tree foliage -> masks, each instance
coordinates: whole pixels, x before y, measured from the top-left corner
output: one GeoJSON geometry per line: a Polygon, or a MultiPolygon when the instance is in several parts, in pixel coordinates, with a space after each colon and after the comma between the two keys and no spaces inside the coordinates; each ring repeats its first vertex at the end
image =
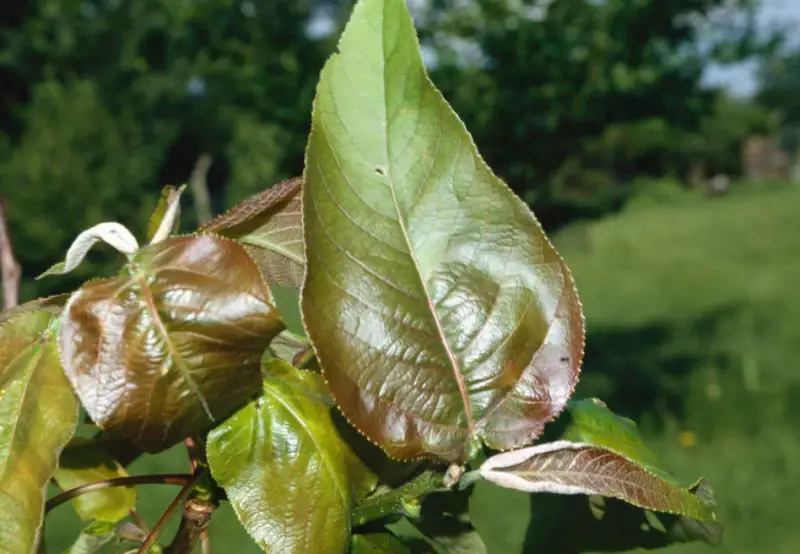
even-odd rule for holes
{"type": "Polygon", "coordinates": [[[80,235],[52,279],[75,268],[99,239],[118,249],[125,263],[114,277],[87,281],[65,298],[33,301],[0,318],[0,533],[6,552],[29,553],[39,549],[44,512],[70,500],[87,523],[70,552],[99,552],[106,547],[159,553],[165,522],[180,509],[182,522],[165,551],[186,554],[201,540],[219,502],[229,501],[243,526],[265,552],[488,552],[498,540],[474,496],[479,486],[530,493],[533,500],[555,493],[575,500],[565,517],[592,505],[598,530],[575,543],[551,509],[552,529],[540,536],[569,545],[569,553],[605,549],[608,528],[626,530],[624,549],[696,540],[719,542],[713,496],[705,482],[684,483],[665,471],[629,421],[616,416],[597,401],[569,402],[580,371],[584,344],[583,314],[571,274],[528,207],[484,162],[466,129],[428,77],[411,17],[403,0],[362,0],[356,5],[336,52],[321,71],[302,176],[251,197],[191,235],[174,235],[182,188],[165,188],[152,217],[144,247],[117,223],[99,225],[80,235]],[[147,529],[126,513],[137,500],[129,487],[146,483],[182,485],[155,528],[147,529]],[[191,461],[190,474],[130,476],[124,466],[142,452],[158,454],[184,441],[191,461]],[[273,285],[298,286],[306,336],[288,333],[272,295],[273,285]],[[85,410],[95,436],[75,439],[79,403],[85,410]],[[656,540],[630,526],[643,518],[658,522],[656,540]],[[608,517],[596,498],[627,509],[623,517],[608,517]],[[49,480],[68,490],[43,502],[49,480]]]}

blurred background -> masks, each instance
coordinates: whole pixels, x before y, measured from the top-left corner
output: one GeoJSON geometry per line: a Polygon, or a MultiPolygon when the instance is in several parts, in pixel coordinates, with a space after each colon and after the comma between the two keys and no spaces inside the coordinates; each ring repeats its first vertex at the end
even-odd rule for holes
{"type": "MultiPolygon", "coordinates": [[[[707,476],[717,493],[727,537],[719,553],[799,553],[800,410],[800,0],[410,0],[431,76],[466,123],[488,163],[531,205],[575,273],[588,321],[587,356],[578,395],[603,397],[612,409],[636,419],[669,468],[683,477],[707,476]]],[[[301,174],[315,83],[352,5],[343,0],[19,0],[0,3],[0,196],[5,200],[13,246],[24,271],[21,299],[69,290],[87,277],[116,271],[108,251],[94,253],[74,276],[33,282],[33,278],[62,257],[75,235],[100,221],[119,220],[141,237],[163,184],[191,183],[184,200],[184,230],[281,179],[301,174]]],[[[212,543],[243,553],[256,552],[228,510],[222,510],[212,523],[212,543]]],[[[77,517],[64,506],[47,527],[48,545],[58,552],[79,532],[77,517]]],[[[180,449],[160,463],[147,456],[136,462],[132,471],[186,471],[186,460],[180,449]]],[[[153,491],[154,497],[143,510],[150,523],[175,490],[153,491]]],[[[669,552],[689,554],[711,551],[695,545],[671,548],[669,552]]]]}

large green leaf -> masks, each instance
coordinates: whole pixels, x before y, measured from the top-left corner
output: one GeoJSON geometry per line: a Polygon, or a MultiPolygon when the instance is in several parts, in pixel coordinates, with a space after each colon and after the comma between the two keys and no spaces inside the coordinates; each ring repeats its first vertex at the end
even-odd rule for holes
{"type": "Polygon", "coordinates": [[[302,297],[304,321],[335,399],[352,423],[395,458],[430,456],[451,462],[471,458],[481,441],[503,450],[529,444],[564,407],[576,383],[582,357],[584,331],[581,311],[572,276],[527,206],[484,164],[467,130],[426,75],[411,18],[403,0],[359,1],[335,54],[323,69],[314,110],[303,185],[303,212],[307,265],[302,297]]]}
{"type": "Polygon", "coordinates": [[[4,323],[0,328],[0,553],[19,554],[35,552],[39,537],[43,514],[46,487],[56,468],[59,455],[75,431],[78,415],[78,402],[60,367],[55,339],[57,320],[51,313],[44,311],[28,311],[4,323]]]}
{"type": "Polygon", "coordinates": [[[302,178],[293,178],[281,182],[242,202],[204,225],[199,231],[212,232],[241,241],[259,265],[267,279],[272,284],[299,288],[302,282],[305,266],[305,257],[303,248],[301,208],[301,194],[302,178]]]}
{"type": "MultiPolygon", "coordinates": [[[[128,476],[125,469],[92,441],[77,436],[63,452],[59,461],[59,466],[53,478],[61,489],[66,490],[96,482],[128,476]]],[[[72,502],[82,520],[99,520],[112,523],[124,519],[135,506],[137,497],[135,487],[112,487],[77,496],[72,502]]]]}
{"type": "Polygon", "coordinates": [[[88,282],[71,297],[62,315],[59,345],[63,366],[91,418],[100,427],[127,437],[144,451],[158,452],[226,417],[258,393],[260,386],[259,359],[272,338],[285,327],[272,302],[271,294],[258,269],[240,245],[216,236],[174,237],[140,249],[125,272],[116,278],[88,282]]]}
{"type": "Polygon", "coordinates": [[[281,360],[273,359],[266,364],[263,396],[241,410],[208,435],[208,458],[214,478],[224,489],[241,522],[259,546],[268,552],[284,554],[318,552],[332,553],[347,552],[350,533],[350,513],[355,500],[364,495],[375,486],[377,479],[341,438],[332,419],[332,403],[320,374],[296,369],[281,360]]]}

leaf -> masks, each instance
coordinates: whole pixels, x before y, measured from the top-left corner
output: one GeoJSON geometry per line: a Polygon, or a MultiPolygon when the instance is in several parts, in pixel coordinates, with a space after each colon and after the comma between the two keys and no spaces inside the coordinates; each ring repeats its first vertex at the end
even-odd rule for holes
{"type": "MultiPolygon", "coordinates": [[[[130,523],[115,524],[111,522],[101,521],[95,521],[86,526],[71,547],[65,554],[131,554],[137,550],[148,534],[144,531],[130,523]]],[[[161,546],[155,545],[148,551],[154,553],[162,551],[161,546]]]]}
{"type": "Polygon", "coordinates": [[[272,303],[272,297],[257,268],[242,247],[232,241],[212,236],[181,236],[143,247],[120,277],[88,282],[70,298],[62,316],[59,344],[63,367],[93,421],[108,432],[125,436],[145,452],[157,452],[224,419],[258,393],[260,386],[259,359],[272,338],[283,329],[283,323],[272,303]]]}
{"type": "Polygon", "coordinates": [[[493,456],[481,465],[480,474],[484,479],[501,486],[531,493],[575,494],[596,495],[616,498],[642,508],[669,513],[685,515],[702,521],[715,521],[713,506],[707,503],[691,490],[662,479],[634,461],[606,449],[586,443],[576,443],[568,441],[556,441],[493,456]]]}
{"type": "Polygon", "coordinates": [[[355,500],[374,488],[377,479],[339,436],[332,418],[332,406],[323,379],[316,373],[298,370],[276,358],[266,364],[263,396],[241,410],[210,433],[208,439],[208,458],[213,477],[224,489],[239,519],[258,545],[267,552],[286,554],[316,552],[347,552],[350,533],[350,513],[355,500]]]}
{"type": "Polygon", "coordinates": [[[279,358],[296,367],[302,368],[311,363],[314,355],[311,345],[305,337],[291,332],[287,330],[285,330],[274,338],[270,344],[266,354],[269,358],[279,358]]]}
{"type": "Polygon", "coordinates": [[[564,407],[576,384],[583,353],[584,328],[580,305],[571,274],[527,206],[484,164],[467,130],[426,75],[411,18],[403,0],[359,1],[335,54],[322,70],[308,146],[303,191],[304,234],[308,264],[301,298],[305,325],[337,404],[354,425],[396,458],[434,457],[448,462],[470,459],[482,442],[496,449],[510,449],[531,443],[564,407]]]}
{"type": "Polygon", "coordinates": [[[123,254],[132,255],[139,247],[138,243],[135,238],[125,226],[115,222],[104,222],[96,225],[80,233],[73,242],[67,252],[65,261],[55,264],[36,278],[37,280],[47,276],[66,274],[78,267],[93,246],[97,243],[102,241],[110,245],[123,254]]]}
{"type": "Polygon", "coordinates": [[[63,307],[71,294],[60,294],[48,297],[38,298],[2,311],[0,311],[0,325],[21,314],[32,311],[42,311],[57,315],[61,313],[63,307]]]}
{"type": "MultiPolygon", "coordinates": [[[[76,437],[61,455],[59,466],[54,476],[55,481],[63,491],[95,482],[128,476],[127,470],[89,440],[76,437]]],[[[80,495],[71,501],[83,521],[98,520],[114,523],[124,519],[135,506],[137,497],[135,487],[112,487],[80,495]]]]}
{"type": "MultiPolygon", "coordinates": [[[[477,481],[469,498],[469,513],[471,522],[484,541],[489,553],[523,554],[527,530],[532,525],[539,525],[540,519],[551,517],[557,514],[531,512],[531,495],[515,490],[498,487],[486,481],[477,481]]],[[[533,552],[549,552],[537,550],[529,550],[533,552]]]]}
{"type": "Polygon", "coordinates": [[[647,511],[615,499],[596,496],[573,496],[535,495],[532,499],[535,513],[547,512],[555,515],[555,522],[547,529],[529,530],[526,536],[526,551],[537,552],[557,552],[561,554],[575,554],[585,552],[625,552],[640,548],[649,550],[662,548],[672,544],[699,541],[715,546],[721,543],[721,528],[718,524],[700,521],[684,516],[647,511]]]}
{"type": "Polygon", "coordinates": [[[180,209],[180,198],[187,185],[182,185],[179,187],[168,185],[163,188],[157,205],[148,223],[147,235],[148,239],[151,243],[155,243],[160,242],[173,233],[177,232],[179,227],[180,209]]]}
{"type": "Polygon", "coordinates": [[[270,284],[299,288],[302,282],[305,266],[305,259],[303,248],[301,210],[301,197],[302,177],[283,181],[242,202],[201,227],[199,232],[213,232],[223,236],[236,239],[245,244],[248,252],[256,261],[270,284]]]}
{"type": "Polygon", "coordinates": [[[70,548],[66,552],[66,554],[94,554],[100,552],[103,547],[116,540],[115,525],[113,522],[103,521],[95,521],[87,525],[70,548]]]}
{"type": "Polygon", "coordinates": [[[411,554],[409,548],[400,540],[389,533],[372,533],[363,535],[353,535],[350,550],[350,554],[411,554]]]}
{"type": "Polygon", "coordinates": [[[78,415],[78,402],[60,368],[55,341],[57,321],[48,311],[28,311],[0,325],[0,551],[17,554],[35,552],[39,538],[43,515],[46,487],[56,468],[59,455],[76,430],[78,415]]]}

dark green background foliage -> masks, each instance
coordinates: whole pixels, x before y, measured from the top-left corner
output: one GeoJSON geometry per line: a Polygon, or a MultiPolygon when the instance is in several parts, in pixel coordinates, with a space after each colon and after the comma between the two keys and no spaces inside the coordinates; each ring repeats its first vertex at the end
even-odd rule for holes
{"type": "MultiPolygon", "coordinates": [[[[798,53],[752,34],[748,22],[756,1],[739,0],[732,9],[740,18],[716,18],[711,32],[701,32],[685,23],[723,4],[721,0],[643,1],[554,0],[544,21],[527,20],[513,7],[526,2],[433,0],[415,13],[423,43],[438,59],[431,76],[468,126],[487,161],[534,209],[574,273],[587,317],[587,355],[577,394],[603,397],[614,410],[637,419],[666,466],[679,475],[704,475],[715,487],[727,536],[720,552],[739,554],[754,552],[795,553],[800,545],[793,509],[800,494],[796,444],[800,382],[796,369],[800,339],[800,297],[792,285],[800,276],[800,196],[797,186],[737,182],[728,198],[712,199],[682,184],[692,164],[738,176],[743,139],[754,133],[779,133],[785,148],[795,152],[800,142],[798,53]],[[711,56],[726,60],[764,57],[758,93],[753,100],[736,99],[702,85],[700,77],[711,56]]],[[[345,0],[160,1],[29,0],[0,6],[0,126],[0,196],[6,201],[15,252],[24,269],[23,298],[68,290],[91,274],[116,271],[109,253],[96,253],[71,277],[34,282],[31,278],[61,258],[77,232],[101,221],[122,221],[141,237],[162,185],[186,182],[200,154],[213,155],[208,182],[215,213],[283,178],[301,174],[315,82],[351,7],[345,0]],[[328,13],[335,31],[319,40],[304,33],[310,16],[328,13]]],[[[225,504],[212,523],[212,543],[233,552],[258,552],[225,504]]],[[[48,545],[56,552],[74,538],[79,524],[71,509],[62,506],[47,527],[48,545]]],[[[179,447],[157,461],[148,454],[135,462],[130,472],[185,471],[185,453],[179,447]]],[[[144,489],[142,511],[151,525],[175,491],[157,487],[144,489]]],[[[184,201],[184,231],[197,225],[189,192],[184,201]]],[[[703,545],[671,546],[670,553],[706,552],[703,545]]],[[[288,327],[300,331],[297,313],[287,314],[288,327]]],[[[508,535],[524,541],[525,529],[515,528],[508,535]]]]}

